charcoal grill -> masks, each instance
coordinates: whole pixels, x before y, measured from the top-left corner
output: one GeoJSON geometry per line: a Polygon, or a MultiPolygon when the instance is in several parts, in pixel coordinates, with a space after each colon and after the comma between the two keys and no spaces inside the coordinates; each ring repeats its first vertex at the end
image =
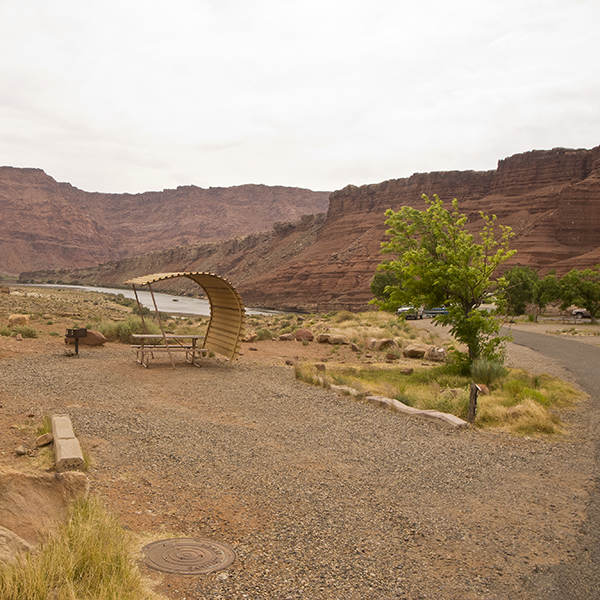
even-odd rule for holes
{"type": "Polygon", "coordinates": [[[67,329],[66,338],[75,339],[75,354],[78,355],[78,351],[79,339],[82,338],[87,337],[87,328],[75,328],[73,329],[67,329]]]}

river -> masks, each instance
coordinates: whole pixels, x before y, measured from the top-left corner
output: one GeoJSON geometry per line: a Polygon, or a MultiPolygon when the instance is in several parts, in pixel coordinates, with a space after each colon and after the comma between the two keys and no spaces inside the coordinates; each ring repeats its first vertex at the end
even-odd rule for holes
{"type": "MultiPolygon", "coordinates": [[[[158,309],[161,312],[176,315],[193,315],[210,316],[210,306],[208,300],[179,296],[175,296],[168,294],[155,292],[154,295],[158,309]]],[[[10,287],[25,287],[67,289],[78,290],[90,292],[113,294],[121,294],[127,298],[135,299],[135,295],[132,289],[126,289],[108,288],[87,286],[52,284],[12,284],[11,282],[10,287]]],[[[150,292],[138,290],[138,297],[141,305],[154,311],[154,306],[150,292]]],[[[265,309],[252,309],[246,308],[246,314],[268,315],[271,314],[281,314],[280,311],[273,311],[265,309]]]]}

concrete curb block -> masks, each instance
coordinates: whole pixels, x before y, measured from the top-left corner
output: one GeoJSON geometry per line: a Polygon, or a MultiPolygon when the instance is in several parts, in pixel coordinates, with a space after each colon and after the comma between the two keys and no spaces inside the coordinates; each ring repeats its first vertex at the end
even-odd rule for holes
{"type": "Polygon", "coordinates": [[[453,415],[447,413],[443,413],[435,410],[421,410],[406,405],[396,400],[381,396],[367,396],[366,400],[371,403],[381,406],[386,406],[398,412],[405,414],[439,421],[454,428],[464,428],[468,426],[467,422],[453,415]]]}
{"type": "Polygon", "coordinates": [[[51,419],[54,442],[56,465],[57,472],[62,472],[70,470],[79,470],[83,469],[84,463],[82,452],[79,442],[75,436],[69,415],[53,415],[51,419]]]}

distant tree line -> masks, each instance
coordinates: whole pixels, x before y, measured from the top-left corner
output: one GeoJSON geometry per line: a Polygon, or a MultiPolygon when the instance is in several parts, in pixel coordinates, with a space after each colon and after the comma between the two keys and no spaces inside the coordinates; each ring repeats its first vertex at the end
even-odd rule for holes
{"type": "Polygon", "coordinates": [[[600,264],[593,269],[578,270],[574,269],[559,278],[552,272],[543,277],[530,267],[517,266],[510,269],[504,274],[508,314],[516,316],[525,314],[529,305],[534,305],[535,320],[544,311],[547,306],[552,303],[560,302],[560,310],[567,310],[571,305],[586,309],[589,313],[592,320],[596,321],[600,316],[600,264]]]}

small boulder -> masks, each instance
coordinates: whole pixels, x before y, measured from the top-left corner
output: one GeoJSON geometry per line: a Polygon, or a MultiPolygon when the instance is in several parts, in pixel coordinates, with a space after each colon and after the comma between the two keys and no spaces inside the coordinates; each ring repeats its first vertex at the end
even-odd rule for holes
{"type": "Polygon", "coordinates": [[[29,326],[29,315],[19,314],[13,314],[9,316],[8,323],[9,328],[17,326],[29,326]]]}
{"type": "Polygon", "coordinates": [[[386,360],[389,361],[394,361],[399,359],[399,357],[397,354],[391,353],[387,353],[386,356],[386,360]]]}
{"type": "Polygon", "coordinates": [[[21,333],[18,333],[15,337],[16,341],[23,341],[23,337],[21,333]]]}
{"type": "Polygon", "coordinates": [[[37,437],[35,441],[37,447],[42,447],[48,445],[53,442],[53,437],[52,433],[46,433],[37,437]]]}
{"type": "Polygon", "coordinates": [[[320,343],[329,343],[330,334],[322,333],[321,333],[317,335],[317,342],[320,343]]]}
{"type": "Polygon", "coordinates": [[[398,345],[394,340],[389,338],[382,339],[376,340],[374,345],[372,349],[378,351],[385,350],[392,351],[399,351],[400,349],[398,345]]]}
{"type": "Polygon", "coordinates": [[[427,360],[434,362],[445,362],[447,357],[446,349],[442,347],[430,346],[425,353],[424,358],[427,360]]]}
{"type": "Polygon", "coordinates": [[[413,368],[404,368],[400,370],[400,372],[401,374],[406,375],[408,376],[413,374],[414,370],[413,368]]]}
{"type": "Polygon", "coordinates": [[[355,343],[352,343],[350,346],[351,350],[354,352],[359,352],[360,350],[359,346],[355,343]]]}
{"type": "Polygon", "coordinates": [[[428,348],[428,346],[424,344],[418,343],[414,343],[406,347],[403,351],[403,356],[409,358],[415,358],[419,359],[423,358],[428,348]]]}
{"type": "Polygon", "coordinates": [[[319,371],[325,371],[326,369],[326,365],[322,363],[317,363],[316,365],[315,363],[315,368],[319,371]]]}
{"type": "Polygon", "coordinates": [[[376,338],[368,337],[364,340],[365,349],[370,350],[374,350],[375,348],[375,344],[376,344],[378,340],[376,338]]]}
{"type": "Polygon", "coordinates": [[[250,332],[246,334],[242,340],[243,342],[250,343],[255,342],[257,338],[257,336],[256,332],[250,332]]]}
{"type": "Polygon", "coordinates": [[[292,333],[289,333],[285,334],[281,334],[278,339],[281,341],[290,341],[294,340],[294,336],[292,333]]]}
{"type": "Polygon", "coordinates": [[[479,389],[479,393],[483,395],[489,395],[490,393],[489,387],[484,384],[479,383],[477,384],[476,384],[479,389]]]}
{"type": "Polygon", "coordinates": [[[331,334],[330,333],[328,343],[334,345],[348,345],[351,343],[349,339],[345,336],[340,334],[331,334]]]}
{"type": "Polygon", "coordinates": [[[15,449],[16,456],[23,456],[27,454],[27,449],[22,444],[15,449]]]}
{"type": "Polygon", "coordinates": [[[302,329],[298,329],[295,333],[295,339],[298,341],[303,341],[312,342],[314,339],[314,335],[310,330],[305,328],[300,328],[302,329]]]}

